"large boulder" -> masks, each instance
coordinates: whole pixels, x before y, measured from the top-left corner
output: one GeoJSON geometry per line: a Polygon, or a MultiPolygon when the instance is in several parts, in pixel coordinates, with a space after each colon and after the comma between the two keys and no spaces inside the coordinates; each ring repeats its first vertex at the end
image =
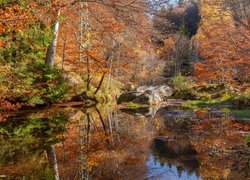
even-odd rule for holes
{"type": "Polygon", "coordinates": [[[140,92],[133,91],[131,92],[126,92],[120,95],[120,97],[118,99],[118,104],[120,104],[124,102],[131,102],[135,99],[139,97],[141,94],[140,92]]]}
{"type": "Polygon", "coordinates": [[[141,86],[139,87],[134,91],[123,93],[118,99],[118,104],[130,102],[141,104],[151,105],[155,104],[159,104],[159,103],[164,101],[173,94],[173,93],[172,89],[169,86],[163,85],[159,86],[141,86]]]}

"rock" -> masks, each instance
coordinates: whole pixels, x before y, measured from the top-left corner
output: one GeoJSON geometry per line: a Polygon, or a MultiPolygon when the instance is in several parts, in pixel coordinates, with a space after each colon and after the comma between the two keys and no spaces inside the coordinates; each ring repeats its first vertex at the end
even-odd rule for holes
{"type": "Polygon", "coordinates": [[[135,89],[135,87],[133,83],[132,82],[128,82],[130,83],[125,84],[123,90],[128,91],[134,91],[135,89]]]}
{"type": "Polygon", "coordinates": [[[70,85],[74,87],[75,86],[77,86],[81,84],[84,84],[84,80],[79,75],[74,73],[69,73],[71,74],[63,74],[63,77],[67,80],[70,85]]]}
{"type": "Polygon", "coordinates": [[[157,106],[150,106],[146,107],[132,108],[124,108],[120,109],[122,112],[136,116],[140,116],[151,117],[151,118],[155,116],[157,112],[160,108],[161,106],[159,105],[157,106]]]}
{"type": "Polygon", "coordinates": [[[135,92],[131,91],[133,92],[128,92],[121,94],[119,98],[118,97],[118,102],[116,103],[120,104],[124,102],[131,102],[135,99],[139,97],[141,94],[142,93],[138,92],[134,91],[135,92]]]}
{"type": "Polygon", "coordinates": [[[149,95],[151,94],[142,94],[131,101],[134,103],[141,104],[149,104],[147,105],[152,104],[153,104],[152,100],[152,96],[149,95]]]}
{"type": "Polygon", "coordinates": [[[159,104],[159,103],[164,101],[173,94],[173,93],[172,89],[169,86],[163,85],[159,86],[152,86],[146,87],[148,86],[142,86],[138,87],[135,91],[127,92],[121,95],[118,99],[118,104],[120,104],[124,102],[131,102],[141,104],[151,105],[155,104],[159,104]]]}

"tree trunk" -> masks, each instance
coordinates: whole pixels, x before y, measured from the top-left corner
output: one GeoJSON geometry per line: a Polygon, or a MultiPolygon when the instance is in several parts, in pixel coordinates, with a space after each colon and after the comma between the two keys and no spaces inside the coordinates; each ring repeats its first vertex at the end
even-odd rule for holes
{"type": "Polygon", "coordinates": [[[102,77],[96,90],[94,93],[95,94],[97,94],[99,91],[103,83],[105,76],[106,73],[103,73],[102,77]]]}
{"type": "Polygon", "coordinates": [[[79,26],[79,59],[81,63],[83,60],[83,12],[82,7],[83,9],[83,4],[81,1],[80,6],[81,8],[79,14],[80,12],[79,19],[80,19],[79,26]]]}
{"type": "Polygon", "coordinates": [[[66,43],[67,39],[66,35],[65,34],[63,46],[62,60],[62,70],[64,70],[64,64],[66,53],[66,49],[67,41],[66,43]]]}
{"type": "Polygon", "coordinates": [[[46,148],[46,151],[48,159],[49,162],[51,167],[53,168],[55,175],[55,180],[59,180],[59,173],[57,159],[55,149],[53,145],[49,146],[46,148]]]}
{"type": "Polygon", "coordinates": [[[46,64],[50,66],[51,67],[55,66],[54,65],[55,59],[56,50],[58,35],[59,31],[60,19],[60,8],[57,13],[57,20],[54,27],[54,31],[53,40],[47,51],[46,60],[46,64]]]}
{"type": "Polygon", "coordinates": [[[86,50],[87,54],[86,52],[87,69],[87,89],[89,92],[90,88],[90,78],[91,80],[90,73],[90,61],[88,53],[90,52],[88,52],[90,44],[89,32],[88,27],[89,29],[89,19],[88,8],[88,4],[86,1],[85,5],[86,7],[86,11],[84,17],[84,26],[86,33],[86,39],[87,45],[86,50]]]}
{"type": "Polygon", "coordinates": [[[113,64],[113,54],[111,54],[109,67],[110,71],[108,77],[107,83],[106,86],[106,90],[109,89],[111,89],[112,81],[112,73],[111,75],[113,64]]]}
{"type": "Polygon", "coordinates": [[[108,118],[109,128],[110,136],[112,137],[113,136],[112,125],[111,111],[110,111],[109,107],[106,107],[107,116],[108,118]]]}
{"type": "MultiPolygon", "coordinates": [[[[106,128],[104,121],[104,120],[100,111],[96,106],[95,109],[98,114],[100,120],[102,124],[103,128],[104,131],[106,136],[110,136],[109,135],[106,128]]],[[[110,147],[110,143],[108,139],[106,139],[106,142],[109,147],[110,147]]]]}

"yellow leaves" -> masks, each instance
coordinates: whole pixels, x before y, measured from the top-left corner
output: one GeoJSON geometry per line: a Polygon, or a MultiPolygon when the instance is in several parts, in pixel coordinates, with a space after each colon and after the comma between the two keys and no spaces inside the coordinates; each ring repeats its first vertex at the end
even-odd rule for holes
{"type": "Polygon", "coordinates": [[[208,1],[201,1],[201,21],[199,29],[196,37],[200,42],[200,46],[199,50],[200,54],[205,60],[202,64],[195,64],[195,76],[199,78],[204,81],[212,80],[218,82],[233,82],[235,76],[237,72],[235,68],[238,68],[246,74],[242,68],[242,64],[247,62],[248,53],[240,50],[249,47],[243,37],[248,36],[249,32],[240,32],[240,26],[236,27],[232,14],[229,10],[224,8],[221,1],[215,1],[212,0],[208,1]]]}
{"type": "Polygon", "coordinates": [[[141,52],[142,45],[138,42],[136,42],[135,48],[135,52],[139,52],[137,53],[141,52]]]}
{"type": "Polygon", "coordinates": [[[209,0],[211,1],[202,1],[201,4],[200,8],[201,18],[200,26],[197,37],[198,36],[200,36],[200,38],[204,38],[207,36],[202,35],[203,33],[208,32],[213,33],[217,33],[218,29],[217,27],[222,26],[224,26],[224,30],[226,26],[228,26],[234,24],[233,18],[229,10],[225,10],[222,6],[222,2],[224,1],[215,1],[209,0]]]}

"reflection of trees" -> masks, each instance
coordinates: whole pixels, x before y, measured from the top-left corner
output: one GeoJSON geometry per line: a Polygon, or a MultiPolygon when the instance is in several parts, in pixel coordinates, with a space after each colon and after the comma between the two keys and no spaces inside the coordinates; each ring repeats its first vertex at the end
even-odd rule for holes
{"type": "MultiPolygon", "coordinates": [[[[191,137],[192,139],[191,141],[198,153],[200,161],[202,165],[200,168],[200,172],[203,177],[208,179],[212,177],[216,179],[246,179],[250,176],[249,172],[250,166],[249,167],[250,153],[248,148],[247,150],[243,140],[245,133],[242,133],[242,131],[234,127],[235,122],[231,120],[226,120],[222,118],[216,118],[212,119],[207,119],[200,122],[195,126],[195,130],[191,137]]],[[[244,126],[243,124],[240,125],[244,126]]]]}
{"type": "Polygon", "coordinates": [[[147,158],[148,145],[151,135],[147,128],[148,122],[146,118],[136,117],[119,113],[114,109],[110,107],[92,107],[94,108],[83,109],[77,112],[78,115],[74,115],[75,120],[72,119],[72,123],[68,124],[67,130],[63,135],[65,140],[62,144],[62,146],[57,145],[56,148],[59,155],[59,167],[60,177],[66,178],[69,177],[75,177],[76,179],[80,179],[84,177],[88,178],[91,176],[94,179],[106,178],[107,179],[117,178],[119,179],[131,177],[141,177],[145,171],[144,165],[147,158]],[[85,177],[87,171],[90,176],[86,176],[85,177]]]}
{"type": "Polygon", "coordinates": [[[125,114],[116,114],[116,112],[110,112],[108,108],[106,108],[106,113],[105,124],[108,124],[109,130],[110,146],[107,150],[103,149],[98,152],[102,154],[103,158],[95,168],[92,172],[92,176],[97,179],[101,177],[108,179],[137,179],[142,177],[144,172],[144,164],[147,158],[147,146],[149,141],[150,135],[146,128],[147,124],[147,119],[136,118],[125,114]]]}
{"type": "Polygon", "coordinates": [[[153,117],[155,116],[157,112],[161,107],[161,105],[153,105],[155,106],[142,107],[126,108],[119,109],[123,112],[131,115],[138,116],[153,117]]]}
{"type": "Polygon", "coordinates": [[[184,111],[177,108],[173,108],[169,107],[170,108],[164,108],[159,111],[160,115],[157,121],[159,123],[158,134],[160,136],[154,139],[152,147],[154,156],[160,163],[162,165],[176,166],[179,176],[181,176],[182,172],[186,172],[189,176],[194,172],[198,177],[199,173],[199,163],[197,157],[197,153],[192,144],[190,138],[191,133],[192,135],[192,126],[196,123],[192,120],[193,118],[193,113],[189,111],[184,111]]]}
{"type": "Polygon", "coordinates": [[[195,122],[191,119],[193,119],[193,113],[189,111],[177,110],[168,110],[165,114],[164,118],[165,128],[166,128],[171,131],[175,134],[177,135],[185,133],[191,133],[192,128],[192,124],[193,126],[195,122]]]}
{"type": "Polygon", "coordinates": [[[161,115],[157,114],[154,118],[148,119],[142,116],[138,117],[123,113],[109,107],[94,107],[86,109],[65,109],[66,113],[70,120],[60,117],[57,113],[58,118],[35,118],[12,120],[5,121],[0,123],[0,162],[2,166],[0,170],[1,173],[20,175],[35,175],[34,178],[47,176],[57,179],[60,173],[60,178],[65,179],[86,179],[90,178],[95,179],[141,179],[146,171],[145,163],[147,160],[150,149],[148,148],[153,138],[155,127],[158,131],[156,132],[163,138],[155,138],[153,145],[153,153],[157,161],[161,162],[162,165],[168,164],[176,167],[180,176],[183,172],[200,174],[204,177],[211,178],[211,172],[213,177],[219,177],[224,173],[224,177],[232,177],[236,179],[243,179],[249,177],[247,161],[250,159],[244,156],[247,155],[241,142],[243,138],[239,133],[235,127],[237,124],[227,121],[207,120],[196,122],[186,116],[180,115],[181,110],[166,114],[171,109],[160,110],[161,115]],[[211,149],[229,151],[231,153],[217,153],[211,154],[207,151],[211,149]],[[238,153],[244,152],[242,158],[233,152],[238,153]],[[48,168],[48,160],[49,160],[51,168],[48,168]],[[48,159],[45,158],[46,151],[48,159]]]}
{"type": "Polygon", "coordinates": [[[199,163],[197,159],[197,153],[187,138],[183,139],[184,136],[179,137],[169,138],[162,138],[164,137],[159,138],[155,138],[153,144],[153,154],[156,160],[158,160],[162,166],[164,165],[168,165],[169,167],[173,166],[177,166],[178,174],[181,175],[183,171],[187,172],[189,176],[190,175],[194,173],[198,176],[199,174],[199,163]]]}
{"type": "MultiPolygon", "coordinates": [[[[107,131],[106,126],[104,122],[104,120],[100,111],[96,106],[95,108],[96,112],[97,112],[102,125],[104,132],[105,136],[107,136],[108,138],[109,134],[107,131]]],[[[106,139],[107,145],[110,145],[109,139],[106,139]]],[[[111,112],[107,112],[109,115],[108,115],[110,118],[110,114],[109,113],[111,112]]],[[[110,135],[112,131],[113,130],[110,130],[110,135]]],[[[110,127],[112,126],[108,126],[110,127]]],[[[109,128],[111,129],[113,128],[109,128]]]]}
{"type": "Polygon", "coordinates": [[[54,146],[52,145],[48,146],[47,145],[46,151],[49,163],[50,163],[51,168],[53,168],[55,174],[54,178],[55,176],[55,180],[59,180],[59,176],[58,165],[56,156],[56,152],[54,146]]]}
{"type": "MultiPolygon", "coordinates": [[[[53,147],[52,145],[60,141],[60,138],[57,138],[57,135],[64,130],[64,126],[66,119],[62,117],[54,118],[37,118],[33,119],[23,118],[19,117],[18,119],[10,119],[0,124],[0,144],[1,148],[0,153],[0,172],[5,172],[8,174],[15,176],[31,176],[35,175],[39,177],[43,177],[49,175],[44,170],[47,165],[46,161],[42,155],[48,147],[53,147]],[[15,171],[18,169],[17,173],[15,171]]],[[[56,152],[50,151],[50,154],[56,152]]]]}
{"type": "MultiPolygon", "coordinates": [[[[247,129],[244,125],[244,123],[238,124],[233,121],[217,117],[215,118],[211,118],[210,113],[206,113],[196,122],[191,120],[193,118],[182,117],[176,111],[173,113],[169,113],[161,118],[161,123],[158,131],[159,137],[154,140],[153,147],[153,153],[156,159],[163,165],[167,164],[176,166],[180,173],[182,169],[189,173],[195,172],[205,179],[246,179],[249,175],[249,150],[247,150],[244,144],[243,139],[245,133],[242,133],[242,130],[247,129]]],[[[193,117],[194,120],[197,117],[193,117]]]]}

